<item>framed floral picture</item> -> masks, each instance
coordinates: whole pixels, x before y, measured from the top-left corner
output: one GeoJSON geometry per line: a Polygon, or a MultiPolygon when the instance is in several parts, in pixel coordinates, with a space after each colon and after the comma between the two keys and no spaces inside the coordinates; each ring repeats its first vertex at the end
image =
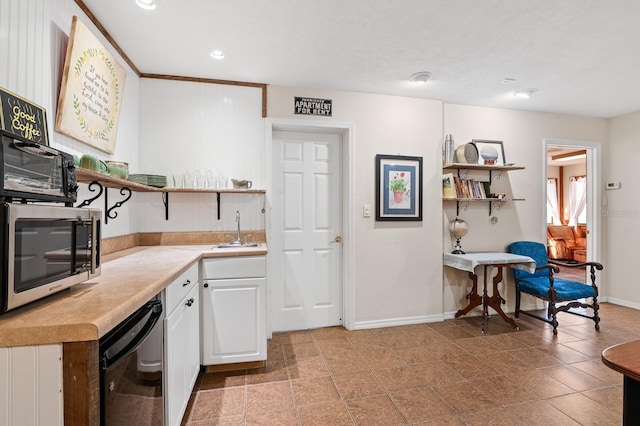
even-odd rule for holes
{"type": "Polygon", "coordinates": [[[377,154],[376,159],[376,221],[422,221],[422,157],[397,156],[377,154]]]}

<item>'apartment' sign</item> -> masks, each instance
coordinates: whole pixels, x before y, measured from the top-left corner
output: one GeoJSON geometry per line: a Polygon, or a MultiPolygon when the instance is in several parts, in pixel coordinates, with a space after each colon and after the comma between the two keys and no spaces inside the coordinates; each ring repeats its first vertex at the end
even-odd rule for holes
{"type": "Polygon", "coordinates": [[[294,114],[308,115],[325,116],[332,117],[332,99],[322,99],[298,97],[295,97],[295,101],[294,114]]]}

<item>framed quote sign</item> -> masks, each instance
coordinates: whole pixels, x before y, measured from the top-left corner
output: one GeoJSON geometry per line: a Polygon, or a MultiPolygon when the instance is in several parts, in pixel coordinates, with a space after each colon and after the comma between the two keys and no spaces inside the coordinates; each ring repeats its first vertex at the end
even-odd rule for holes
{"type": "Polygon", "coordinates": [[[55,124],[55,130],[109,153],[114,153],[126,73],[124,69],[80,20],[74,15],[67,50],[55,124]]]}

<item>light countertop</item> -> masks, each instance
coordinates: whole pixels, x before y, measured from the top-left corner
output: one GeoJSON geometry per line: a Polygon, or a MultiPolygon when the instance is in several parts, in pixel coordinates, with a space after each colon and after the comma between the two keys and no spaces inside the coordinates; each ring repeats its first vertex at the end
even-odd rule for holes
{"type": "Polygon", "coordinates": [[[69,289],[0,315],[0,347],[35,345],[68,342],[97,340],[176,279],[191,266],[202,258],[262,255],[267,253],[266,243],[258,247],[244,247],[229,249],[216,249],[209,245],[157,246],[140,246],[103,256],[101,273],[99,277],[74,286],[69,289]]]}

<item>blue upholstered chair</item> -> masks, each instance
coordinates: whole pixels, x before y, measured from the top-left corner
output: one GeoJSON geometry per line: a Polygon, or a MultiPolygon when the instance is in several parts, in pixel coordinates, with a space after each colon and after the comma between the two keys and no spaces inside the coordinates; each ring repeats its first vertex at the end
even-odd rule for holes
{"type": "Polygon", "coordinates": [[[602,270],[603,266],[599,263],[595,262],[578,263],[568,264],[548,259],[545,245],[537,242],[522,241],[513,243],[508,246],[508,253],[528,256],[536,260],[536,269],[533,274],[520,270],[512,268],[516,286],[516,302],[515,313],[516,319],[522,313],[549,323],[553,326],[553,332],[556,336],[558,323],[556,316],[558,312],[565,312],[591,319],[595,322],[595,329],[599,330],[600,319],[598,314],[599,306],[597,301],[598,291],[596,280],[595,270],[602,270]],[[554,277],[554,273],[560,272],[557,265],[573,268],[589,266],[591,284],[554,277]],[[519,311],[522,292],[544,300],[548,302],[546,317],[529,312],[519,311]],[[593,308],[593,317],[580,312],[572,311],[573,308],[593,308]],[[555,303],[565,303],[559,306],[555,303]]]}

